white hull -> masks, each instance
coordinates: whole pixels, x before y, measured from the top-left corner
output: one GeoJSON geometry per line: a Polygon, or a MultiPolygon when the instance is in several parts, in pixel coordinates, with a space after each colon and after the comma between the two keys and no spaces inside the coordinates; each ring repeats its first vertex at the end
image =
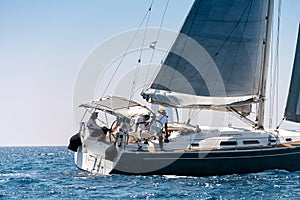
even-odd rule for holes
{"type": "Polygon", "coordinates": [[[75,158],[75,163],[78,168],[92,173],[104,175],[107,175],[112,171],[113,167],[113,162],[110,161],[105,159],[104,154],[104,153],[100,152],[100,154],[95,154],[89,151],[85,151],[81,145],[75,153],[74,160],[75,158]]]}

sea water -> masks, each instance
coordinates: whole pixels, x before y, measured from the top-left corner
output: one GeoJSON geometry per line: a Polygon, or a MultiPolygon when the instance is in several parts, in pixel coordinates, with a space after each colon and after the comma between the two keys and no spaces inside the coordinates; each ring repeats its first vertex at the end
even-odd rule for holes
{"type": "Polygon", "coordinates": [[[236,175],[201,177],[154,176],[131,176],[121,175],[99,176],[88,173],[77,169],[74,163],[73,152],[69,151],[66,147],[0,147],[0,199],[300,199],[300,172],[290,172],[279,170],[271,170],[259,173],[236,175]]]}

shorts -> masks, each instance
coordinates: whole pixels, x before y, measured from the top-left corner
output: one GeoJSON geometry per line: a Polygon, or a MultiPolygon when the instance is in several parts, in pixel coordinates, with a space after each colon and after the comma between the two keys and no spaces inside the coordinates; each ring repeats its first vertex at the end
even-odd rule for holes
{"type": "Polygon", "coordinates": [[[162,137],[163,133],[162,134],[162,129],[159,129],[157,133],[158,138],[159,137],[162,137]]]}

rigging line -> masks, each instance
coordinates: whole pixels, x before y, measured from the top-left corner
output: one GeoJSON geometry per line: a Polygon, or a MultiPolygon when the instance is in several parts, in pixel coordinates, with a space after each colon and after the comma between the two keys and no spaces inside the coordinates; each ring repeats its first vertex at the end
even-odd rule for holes
{"type": "Polygon", "coordinates": [[[191,118],[191,114],[192,110],[191,108],[189,109],[188,110],[188,117],[187,124],[189,124],[191,118]]]}
{"type": "Polygon", "coordinates": [[[152,1],[148,10],[147,11],[147,12],[140,23],[137,30],[136,31],[132,38],[121,59],[118,65],[109,81],[106,88],[105,89],[101,97],[102,98],[105,94],[109,87],[117,72],[120,67],[120,66],[124,59],[127,54],[128,51],[131,46],[137,35],[148,14],[149,10],[151,10],[152,5],[154,0],[152,0],[152,1]]]}
{"type": "MultiPolygon", "coordinates": [[[[153,81],[154,83],[155,78],[159,72],[160,68],[161,67],[158,67],[149,79],[149,81],[145,80],[145,87],[143,89],[144,91],[147,87],[148,89],[153,81]]],[[[163,64],[163,62],[162,60],[160,64],[163,64]]],[[[149,67],[148,68],[149,70],[149,67]]]]}
{"type": "MultiPolygon", "coordinates": [[[[159,28],[157,36],[155,41],[157,42],[159,39],[160,34],[163,24],[167,10],[169,4],[169,0],[167,0],[167,1],[164,11],[161,22],[159,28]]],[[[153,59],[155,51],[155,47],[152,52],[152,53],[149,64],[146,75],[145,79],[145,87],[147,85],[148,76],[149,76],[150,69],[153,59]]],[[[144,88],[144,89],[145,91],[146,87],[144,88]]]]}
{"type": "MultiPolygon", "coordinates": [[[[141,59],[143,51],[144,43],[145,45],[145,40],[147,32],[148,27],[149,25],[150,17],[150,13],[152,9],[152,6],[151,6],[148,11],[148,17],[146,23],[144,34],[142,44],[141,48],[142,47],[140,52],[139,59],[141,59]]],[[[152,2],[153,5],[154,0],[152,2]]]]}
{"type": "MultiPolygon", "coordinates": [[[[180,29],[179,32],[178,32],[176,37],[174,38],[169,47],[168,50],[167,50],[162,58],[162,60],[163,62],[166,58],[171,49],[177,38],[180,34],[180,29]]],[[[179,26],[181,30],[183,26],[186,20],[185,20],[188,16],[189,12],[188,12],[184,18],[184,19],[180,25],[181,26],[179,26]]],[[[192,3],[188,10],[189,11],[190,11],[193,5],[192,3]]]]}
{"type": "Polygon", "coordinates": [[[89,111],[86,109],[80,121],[81,122],[83,122],[84,118],[85,117],[87,112],[89,111]]]}
{"type": "MultiPolygon", "coordinates": [[[[268,114],[269,119],[269,123],[268,125],[269,129],[271,129],[273,121],[272,118],[273,112],[274,102],[274,98],[273,100],[272,95],[274,95],[274,86],[273,88],[274,80],[274,72],[273,68],[274,64],[274,52],[273,48],[271,48],[270,53],[270,64],[269,71],[270,75],[269,77],[270,79],[268,84],[269,84],[270,91],[269,92],[269,97],[270,101],[269,106],[269,116],[268,114]]],[[[272,46],[275,46],[275,42],[276,41],[272,40],[272,46]]],[[[274,34],[276,33],[272,32],[272,38],[275,38],[274,34]]]]}
{"type": "Polygon", "coordinates": [[[232,127],[232,113],[230,112],[228,112],[228,127],[232,127]]]}
{"type": "MultiPolygon", "coordinates": [[[[138,78],[140,64],[141,60],[139,59],[137,64],[134,77],[131,90],[130,96],[130,100],[132,100],[134,95],[134,91],[136,86],[137,76],[138,78]]],[[[128,107],[130,103],[128,101],[128,107]]]]}
{"type": "Polygon", "coordinates": [[[244,116],[235,109],[232,107],[227,107],[227,109],[239,119],[243,122],[253,127],[255,127],[255,125],[256,123],[250,119],[244,116]]]}
{"type": "Polygon", "coordinates": [[[139,73],[139,69],[140,65],[143,52],[145,41],[146,36],[148,28],[150,17],[150,13],[152,9],[152,7],[154,0],[152,0],[151,6],[149,8],[147,14],[148,15],[147,19],[144,33],[139,56],[138,61],[136,68],[134,77],[131,90],[130,99],[131,101],[132,99],[133,98],[136,85],[137,80],[139,73]]]}
{"type": "MultiPolygon", "coordinates": [[[[279,51],[280,39],[279,41],[280,35],[280,27],[281,15],[282,5],[281,7],[282,0],[279,0],[278,15],[278,24],[277,29],[278,33],[277,38],[276,57],[277,58],[276,61],[276,87],[275,85],[276,89],[276,105],[275,103],[276,110],[275,121],[277,125],[278,123],[279,105],[279,62],[280,64],[279,55],[279,51]]],[[[275,128],[278,129],[281,124],[281,123],[275,128]]]]}
{"type": "MultiPolygon", "coordinates": [[[[180,29],[179,32],[178,31],[177,36],[174,37],[173,41],[172,41],[167,49],[167,51],[166,49],[163,57],[162,57],[160,65],[161,64],[163,64],[169,54],[169,53],[171,50],[171,49],[177,38],[181,33],[180,34],[180,29]]],[[[159,69],[159,67],[149,80],[148,88],[150,86],[151,82],[153,82],[156,76],[154,75],[157,74],[158,74],[159,69]]],[[[182,28],[184,24],[185,20],[183,20],[183,21],[179,27],[181,27],[182,28]]],[[[190,11],[191,9],[191,8],[193,4],[192,4],[189,9],[190,11]]],[[[187,18],[187,17],[188,16],[184,17],[187,18]]]]}
{"type": "MultiPolygon", "coordinates": [[[[160,65],[161,63],[162,65],[169,54],[169,51],[170,53],[172,47],[180,33],[180,30],[176,37],[175,36],[173,40],[170,44],[170,45],[162,58],[160,65]]],[[[158,67],[152,75],[150,79],[149,80],[148,85],[147,83],[144,89],[145,91],[145,89],[150,87],[151,83],[154,82],[156,76],[159,72],[160,68],[158,67]]],[[[179,27],[181,27],[181,30],[185,22],[185,20],[183,20],[183,21],[179,27]]],[[[191,9],[193,5],[192,3],[190,7],[188,10],[192,10],[191,9]]],[[[188,15],[188,12],[187,15],[185,18],[186,19],[188,15]]]]}
{"type": "MultiPolygon", "coordinates": [[[[273,101],[272,94],[274,93],[273,88],[273,82],[274,82],[273,78],[274,74],[272,64],[273,66],[273,57],[274,57],[273,53],[273,49],[271,49],[271,53],[272,52],[270,56],[270,60],[271,60],[270,64],[271,64],[270,70],[270,74],[269,89],[270,87],[269,96],[270,101],[269,106],[269,123],[268,125],[270,130],[272,126],[272,117],[271,117],[273,114],[273,109],[272,109],[274,105],[273,106],[273,101]]],[[[274,37],[273,35],[272,33],[272,37],[274,37]]]]}

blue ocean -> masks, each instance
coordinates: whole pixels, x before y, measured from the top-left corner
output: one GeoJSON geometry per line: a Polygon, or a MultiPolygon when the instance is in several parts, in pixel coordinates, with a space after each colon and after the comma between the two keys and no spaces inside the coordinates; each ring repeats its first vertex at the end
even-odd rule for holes
{"type": "Polygon", "coordinates": [[[288,172],[280,170],[271,170],[260,173],[256,173],[240,175],[235,175],[204,177],[187,177],[165,176],[131,176],[121,175],[97,176],[77,169],[73,160],[73,153],[65,147],[0,147],[0,199],[300,199],[300,172],[288,172]]]}

